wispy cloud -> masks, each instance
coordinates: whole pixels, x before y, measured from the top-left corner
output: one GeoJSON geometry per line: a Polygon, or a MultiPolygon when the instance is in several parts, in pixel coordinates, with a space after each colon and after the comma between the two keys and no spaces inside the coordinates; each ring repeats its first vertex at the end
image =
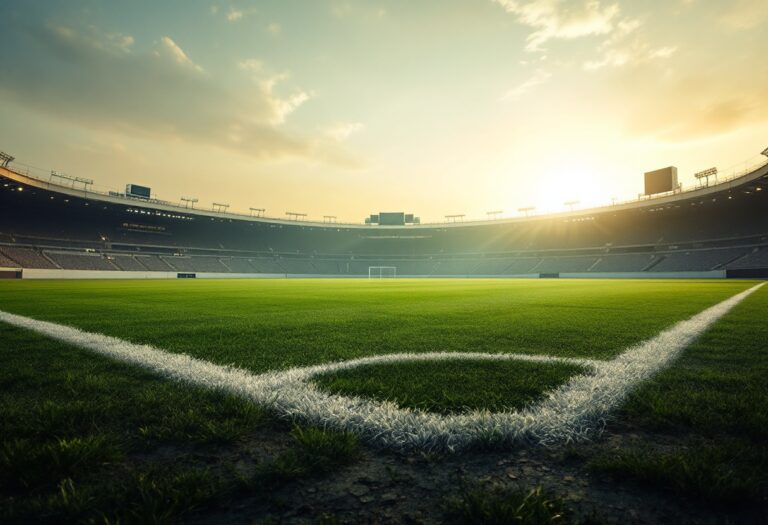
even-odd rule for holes
{"type": "Polygon", "coordinates": [[[325,131],[326,135],[335,140],[340,142],[345,140],[354,134],[361,132],[365,127],[361,122],[341,122],[328,127],[325,131]]]}
{"type": "Polygon", "coordinates": [[[505,102],[510,102],[518,100],[525,94],[529,92],[534,88],[548,81],[552,74],[544,70],[537,70],[532,76],[520,84],[510,89],[502,95],[501,100],[505,102]]]}
{"type": "Polygon", "coordinates": [[[230,22],[236,22],[243,18],[244,14],[242,10],[237,9],[231,6],[226,15],[227,20],[230,22]]]}
{"type": "Polygon", "coordinates": [[[282,26],[275,22],[271,22],[267,27],[267,31],[271,34],[275,35],[280,34],[282,30],[282,26]]]}
{"type": "Polygon", "coordinates": [[[288,78],[288,74],[278,74],[259,82],[260,91],[263,99],[269,106],[271,115],[269,119],[270,123],[275,125],[282,124],[288,116],[311,98],[312,94],[302,90],[296,90],[291,94],[282,98],[276,94],[276,86],[281,82],[288,78]]]}
{"type": "Polygon", "coordinates": [[[653,60],[670,58],[677,50],[676,46],[665,45],[658,47],[650,44],[648,34],[640,20],[631,18],[624,18],[617,23],[613,32],[596,48],[601,57],[584,62],[583,68],[588,71],[593,71],[608,67],[620,67],[645,63],[653,60]]]}
{"type": "Polygon", "coordinates": [[[492,0],[514,16],[518,22],[534,29],[527,39],[526,50],[530,52],[543,51],[545,44],[549,41],[555,39],[567,40],[596,35],[604,35],[610,33],[615,28],[615,21],[620,12],[618,4],[603,5],[599,0],[591,0],[575,2],[568,2],[564,0],[492,0]]]}
{"type": "Polygon", "coordinates": [[[238,62],[238,68],[242,70],[254,73],[262,71],[264,68],[264,64],[261,60],[253,58],[247,58],[249,59],[244,59],[238,62]]]}
{"type": "MultiPolygon", "coordinates": [[[[290,133],[281,127],[289,115],[311,98],[311,92],[294,87],[284,96],[277,87],[286,81],[288,75],[278,75],[258,82],[256,90],[237,90],[217,82],[215,77],[199,73],[203,70],[171,37],[162,37],[153,51],[140,53],[131,51],[127,40],[89,32],[80,32],[65,26],[48,25],[0,33],[0,61],[14,71],[13,75],[0,75],[0,93],[5,103],[13,103],[88,128],[118,132],[134,138],[146,137],[194,142],[230,149],[245,155],[263,159],[294,157],[342,163],[346,160],[336,152],[323,151],[322,135],[312,137],[290,133]],[[15,45],[23,45],[27,51],[23,57],[13,51],[15,45]]],[[[242,62],[247,69],[256,69],[259,61],[247,60],[242,62]]]]}
{"type": "Polygon", "coordinates": [[[160,48],[156,52],[157,55],[164,54],[183,67],[187,67],[199,72],[203,72],[203,68],[192,61],[179,45],[167,36],[163,36],[160,41],[160,48]]]}

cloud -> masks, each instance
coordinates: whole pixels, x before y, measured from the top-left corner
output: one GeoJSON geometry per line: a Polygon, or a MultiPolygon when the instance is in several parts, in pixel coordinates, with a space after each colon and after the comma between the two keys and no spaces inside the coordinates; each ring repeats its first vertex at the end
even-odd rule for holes
{"type": "Polygon", "coordinates": [[[611,111],[624,115],[622,119],[630,136],[650,137],[672,143],[683,142],[730,133],[768,120],[768,107],[764,95],[768,90],[768,72],[753,71],[748,82],[743,82],[743,75],[734,74],[734,65],[721,63],[709,69],[684,72],[669,68],[661,68],[652,61],[629,70],[620,70],[605,79],[612,91],[623,94],[611,111]]]}
{"type": "Polygon", "coordinates": [[[156,51],[158,55],[162,53],[165,54],[178,64],[184,67],[187,67],[199,72],[203,72],[202,67],[194,63],[187,55],[170,37],[165,36],[160,39],[160,50],[156,51]]]}
{"type": "Polygon", "coordinates": [[[653,60],[670,58],[677,50],[677,46],[667,46],[655,47],[649,44],[647,38],[643,33],[641,21],[635,19],[623,19],[617,23],[613,33],[598,46],[597,51],[601,56],[596,59],[585,61],[582,69],[589,71],[594,71],[608,67],[614,68],[645,63],[653,60]]]}
{"type": "Polygon", "coordinates": [[[264,66],[263,61],[252,58],[248,58],[250,59],[245,59],[238,62],[238,68],[244,71],[254,72],[259,72],[263,70],[264,66]]]}
{"type": "Polygon", "coordinates": [[[267,26],[267,31],[272,34],[275,35],[281,33],[282,29],[281,25],[277,23],[273,22],[267,26]]]}
{"type": "Polygon", "coordinates": [[[365,127],[361,122],[343,122],[332,125],[325,129],[325,134],[334,140],[341,142],[347,139],[352,135],[361,132],[365,127]]]}
{"type": "Polygon", "coordinates": [[[335,2],[331,7],[331,11],[334,16],[338,18],[355,18],[361,20],[373,20],[382,19],[387,16],[387,12],[384,8],[373,5],[366,5],[361,2],[347,2],[335,2]]]}
{"type": "Polygon", "coordinates": [[[301,90],[296,90],[289,96],[282,98],[276,95],[275,89],[278,84],[288,78],[288,74],[279,74],[266,79],[259,82],[260,93],[270,109],[271,116],[269,122],[276,125],[284,122],[287,116],[311,98],[312,94],[301,90]]]}
{"type": "Polygon", "coordinates": [[[647,44],[638,39],[630,44],[618,47],[604,49],[601,59],[596,60],[586,61],[582,67],[588,71],[593,71],[607,67],[620,67],[632,64],[637,64],[646,62],[657,59],[669,59],[676,51],[678,47],[666,46],[658,48],[652,48],[647,44]]]}
{"type": "Polygon", "coordinates": [[[517,100],[537,86],[546,82],[551,76],[549,72],[542,70],[537,70],[531,77],[522,83],[506,92],[501,98],[502,101],[508,102],[517,100]]]}
{"type": "MultiPolygon", "coordinates": [[[[311,98],[311,93],[296,88],[283,97],[279,92],[288,75],[275,76],[256,84],[255,89],[233,90],[229,85],[218,83],[215,77],[201,73],[202,69],[169,37],[162,37],[154,50],[139,53],[126,50],[128,40],[87,32],[82,33],[65,26],[48,25],[0,32],[0,61],[13,75],[0,75],[0,97],[4,103],[13,103],[68,122],[93,129],[118,132],[133,137],[183,141],[230,149],[255,158],[272,159],[287,157],[337,160],[337,153],[318,150],[321,137],[305,137],[289,133],[280,126],[290,114],[311,98]]],[[[255,62],[246,62],[249,68],[255,66],[255,62]]]]}
{"type": "Polygon", "coordinates": [[[230,22],[236,22],[243,18],[244,14],[243,11],[237,9],[231,6],[226,15],[226,19],[230,22]]]}
{"type": "Polygon", "coordinates": [[[599,0],[591,0],[575,2],[568,2],[564,0],[492,0],[514,16],[518,22],[536,30],[527,37],[526,50],[530,52],[543,51],[544,44],[553,39],[569,40],[588,36],[603,35],[613,32],[615,25],[615,20],[619,14],[619,8],[617,4],[603,6],[599,0]]]}

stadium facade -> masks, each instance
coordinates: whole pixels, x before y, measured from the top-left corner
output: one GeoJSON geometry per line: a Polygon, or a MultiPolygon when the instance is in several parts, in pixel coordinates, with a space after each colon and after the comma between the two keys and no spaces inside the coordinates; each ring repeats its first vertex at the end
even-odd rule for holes
{"type": "Polygon", "coordinates": [[[395,268],[398,276],[441,277],[525,276],[537,277],[768,277],[768,161],[715,184],[640,198],[636,201],[565,213],[473,222],[392,225],[327,223],[257,217],[185,207],[173,203],[110,192],[105,194],[85,189],[90,181],[35,176],[12,165],[0,168],[0,274],[6,277],[147,277],[318,276],[341,277],[368,276],[371,266],[395,268]]]}

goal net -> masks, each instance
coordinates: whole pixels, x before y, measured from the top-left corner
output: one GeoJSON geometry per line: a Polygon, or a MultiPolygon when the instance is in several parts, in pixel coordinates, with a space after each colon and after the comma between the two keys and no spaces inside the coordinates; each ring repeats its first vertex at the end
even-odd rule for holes
{"type": "Polygon", "coordinates": [[[369,279],[395,278],[397,275],[397,268],[393,266],[372,266],[368,268],[368,273],[369,279]]]}

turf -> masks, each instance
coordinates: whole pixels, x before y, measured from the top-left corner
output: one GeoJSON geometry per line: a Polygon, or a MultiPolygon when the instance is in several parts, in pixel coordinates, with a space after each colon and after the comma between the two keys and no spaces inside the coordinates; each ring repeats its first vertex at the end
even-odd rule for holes
{"type": "MultiPolygon", "coordinates": [[[[0,309],[191,354],[221,364],[234,364],[257,372],[383,353],[437,351],[517,352],[604,359],[754,284],[747,281],[596,281],[426,280],[370,282],[363,280],[253,280],[245,281],[94,281],[0,282],[0,309]]],[[[0,522],[142,522],[175,521],[228,501],[239,493],[269,495],[276,486],[334,471],[360,456],[355,436],[310,429],[290,430],[259,408],[232,397],[163,380],[145,372],[0,323],[0,418],[3,428],[0,462],[0,522]],[[242,444],[261,431],[277,432],[289,445],[267,461],[243,461],[242,444]]],[[[765,506],[767,490],[768,329],[764,321],[768,303],[766,287],[745,300],[688,349],[675,364],[635,392],[618,416],[644,437],[645,446],[621,446],[587,460],[594,471],[615,477],[615,483],[664,490],[699,500],[699,505],[765,506]]],[[[461,371],[440,367],[369,370],[376,388],[366,394],[392,396],[400,402],[440,410],[471,406],[495,409],[512,403],[524,388],[508,381],[531,377],[530,397],[564,379],[541,364],[517,376],[511,369],[495,375],[465,362],[461,371]]],[[[506,516],[531,489],[486,500],[473,492],[452,508],[454,518],[472,520],[478,515],[506,516]]],[[[359,376],[347,388],[360,387],[359,376]]]]}
{"type": "Polygon", "coordinates": [[[629,446],[607,451],[592,460],[592,469],[609,473],[619,479],[632,479],[657,486],[714,505],[727,506],[739,503],[763,507],[768,517],[768,378],[768,326],[765,321],[768,310],[768,290],[762,289],[743,302],[688,348],[674,366],[662,372],[632,394],[617,416],[623,422],[645,431],[663,435],[663,446],[629,446]]]}
{"type": "Polygon", "coordinates": [[[258,372],[384,353],[441,351],[514,352],[583,357],[609,358],[633,343],[656,335],[660,330],[751,286],[750,282],[708,281],[480,280],[251,280],[145,281],[0,281],[0,309],[77,327],[200,357],[221,364],[232,364],[258,372]]]}
{"type": "Polygon", "coordinates": [[[221,505],[240,494],[269,498],[269,491],[299,479],[317,476],[358,459],[360,450],[355,436],[308,428],[291,427],[268,418],[261,409],[246,401],[223,394],[162,380],[144,371],[0,323],[0,423],[0,523],[173,523],[194,512],[221,505]],[[254,460],[250,456],[248,443],[265,432],[277,432],[286,446],[270,460],[254,460]]]}
{"type": "Polygon", "coordinates": [[[520,409],[542,397],[545,392],[564,383],[572,376],[585,371],[581,366],[558,363],[545,364],[517,361],[463,361],[407,362],[383,365],[371,365],[318,376],[314,381],[324,390],[344,395],[354,395],[391,401],[402,407],[447,414],[482,409],[493,411],[520,409]]]}

